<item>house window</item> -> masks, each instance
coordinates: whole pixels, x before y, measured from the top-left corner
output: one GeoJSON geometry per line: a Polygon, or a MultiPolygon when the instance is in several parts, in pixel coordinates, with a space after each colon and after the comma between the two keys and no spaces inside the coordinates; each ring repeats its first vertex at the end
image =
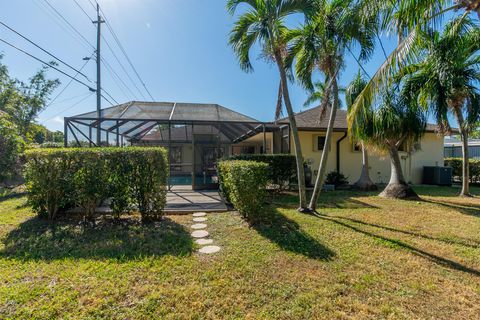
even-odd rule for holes
{"type": "Polygon", "coordinates": [[[314,150],[317,151],[323,151],[324,149],[326,138],[325,136],[317,136],[315,137],[315,141],[314,150]]]}

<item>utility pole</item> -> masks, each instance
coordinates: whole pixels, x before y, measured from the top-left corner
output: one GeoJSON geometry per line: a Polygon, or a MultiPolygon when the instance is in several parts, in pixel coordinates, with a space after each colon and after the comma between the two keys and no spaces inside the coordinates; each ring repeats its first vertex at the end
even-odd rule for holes
{"type": "Polygon", "coordinates": [[[101,115],[101,24],[105,22],[100,15],[100,8],[97,2],[97,21],[93,21],[94,24],[97,24],[97,45],[96,54],[97,76],[96,96],[97,100],[97,117],[98,121],[96,133],[96,143],[99,147],[101,143],[101,119],[100,121],[101,115]]]}

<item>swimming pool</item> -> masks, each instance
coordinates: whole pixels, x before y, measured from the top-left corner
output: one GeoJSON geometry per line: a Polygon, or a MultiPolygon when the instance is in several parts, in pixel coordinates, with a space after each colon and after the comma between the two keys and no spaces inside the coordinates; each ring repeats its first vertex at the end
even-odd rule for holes
{"type": "MultiPolygon", "coordinates": [[[[177,175],[173,176],[170,176],[169,181],[170,185],[192,185],[192,175],[177,175]]],[[[195,178],[195,185],[201,185],[214,184],[216,183],[216,179],[215,179],[211,176],[196,175],[195,178]]]]}

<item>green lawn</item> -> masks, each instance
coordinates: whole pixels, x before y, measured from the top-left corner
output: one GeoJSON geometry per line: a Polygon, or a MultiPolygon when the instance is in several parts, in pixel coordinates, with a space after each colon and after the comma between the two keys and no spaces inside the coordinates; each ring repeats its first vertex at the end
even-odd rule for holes
{"type": "MultiPolygon", "coordinates": [[[[25,204],[25,197],[11,195],[0,199],[0,318],[22,318],[26,319],[71,318],[139,319],[158,318],[270,318],[303,319],[311,318],[344,319],[354,318],[367,319],[475,319],[480,313],[480,198],[464,199],[453,196],[459,191],[453,188],[417,187],[423,202],[411,202],[380,199],[372,193],[335,192],[322,195],[321,216],[299,214],[293,209],[295,197],[275,198],[275,205],[266,209],[265,213],[270,219],[249,226],[235,213],[209,215],[208,230],[222,251],[214,256],[201,256],[195,252],[197,248],[189,236],[192,216],[171,216],[153,225],[140,225],[136,219],[123,218],[121,223],[100,217],[95,227],[85,227],[76,219],[63,219],[52,225],[36,218],[25,204]]],[[[480,188],[472,190],[480,196],[480,188]]]]}

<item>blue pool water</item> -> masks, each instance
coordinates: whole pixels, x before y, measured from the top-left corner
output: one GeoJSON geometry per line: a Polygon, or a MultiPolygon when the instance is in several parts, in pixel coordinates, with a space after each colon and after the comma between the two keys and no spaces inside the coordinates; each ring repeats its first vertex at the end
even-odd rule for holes
{"type": "MultiPolygon", "coordinates": [[[[190,175],[184,175],[180,176],[170,176],[170,181],[169,179],[170,185],[192,185],[192,176],[190,175]]],[[[208,184],[212,184],[216,183],[212,178],[211,176],[207,176],[205,177],[202,175],[197,175],[195,178],[195,184],[197,185],[208,184]]]]}

